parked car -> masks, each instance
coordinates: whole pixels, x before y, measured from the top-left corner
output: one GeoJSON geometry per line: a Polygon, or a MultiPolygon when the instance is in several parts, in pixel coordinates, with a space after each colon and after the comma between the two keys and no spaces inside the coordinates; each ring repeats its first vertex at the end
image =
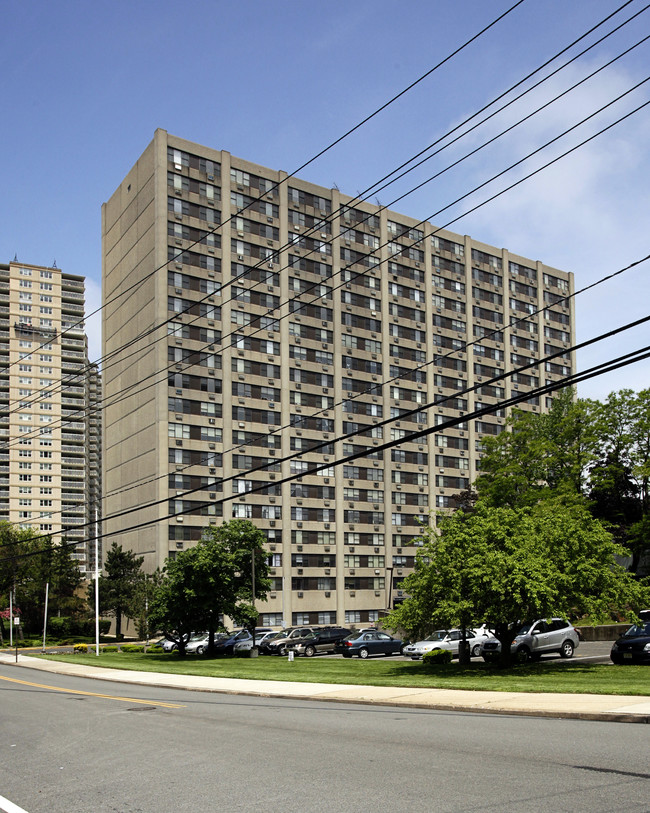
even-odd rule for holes
{"type": "Polygon", "coordinates": [[[611,660],[616,664],[632,663],[637,664],[646,663],[650,664],[650,619],[641,624],[632,626],[618,639],[614,643],[611,650],[610,655],[611,660]]]}
{"type": "MultiPolygon", "coordinates": [[[[460,644],[462,640],[462,632],[459,628],[451,630],[437,630],[425,639],[403,647],[403,654],[414,660],[421,659],[424,653],[438,649],[451,651],[454,656],[458,656],[460,644]]],[[[481,633],[469,628],[466,633],[471,657],[478,657],[481,653],[481,644],[491,636],[486,632],[481,633]]]]}
{"type": "Polygon", "coordinates": [[[353,632],[349,629],[340,627],[326,627],[314,631],[303,637],[289,640],[286,646],[288,651],[293,650],[295,654],[310,657],[318,653],[334,653],[336,642],[345,638],[353,632]]]}
{"type": "MultiPolygon", "coordinates": [[[[242,630],[235,631],[223,640],[218,641],[215,645],[215,654],[233,654],[235,644],[250,639],[252,644],[252,634],[246,629],[240,629],[242,630]]],[[[269,627],[265,628],[256,628],[256,637],[272,631],[269,627]]]]}
{"type": "MultiPolygon", "coordinates": [[[[563,658],[571,658],[579,644],[579,635],[569,622],[560,618],[553,618],[549,620],[541,619],[523,624],[511,644],[511,651],[520,662],[539,659],[543,654],[558,653],[563,658]]],[[[481,654],[486,663],[497,659],[501,650],[501,643],[495,638],[489,638],[482,645],[481,654]]]]}
{"type": "Polygon", "coordinates": [[[163,638],[161,644],[163,652],[171,652],[177,650],[177,643],[166,638],[163,638]]]}
{"type": "MultiPolygon", "coordinates": [[[[256,629],[255,640],[255,646],[261,650],[265,642],[279,633],[270,631],[259,633],[256,629]]],[[[253,646],[253,637],[248,638],[243,640],[239,640],[234,644],[233,651],[235,653],[243,651],[250,651],[253,646]]]]}
{"type": "MultiPolygon", "coordinates": [[[[192,637],[186,646],[186,653],[202,655],[207,651],[209,643],[209,635],[206,633],[192,637]]],[[[215,644],[229,637],[230,633],[215,633],[214,638],[214,642],[215,644]]]]}
{"type": "Polygon", "coordinates": [[[304,626],[300,627],[292,627],[281,631],[281,634],[271,640],[264,648],[264,654],[286,654],[287,650],[287,644],[299,638],[302,638],[311,633],[319,629],[318,627],[311,627],[304,626]]]}
{"type": "Polygon", "coordinates": [[[349,635],[335,644],[335,651],[348,658],[357,655],[364,660],[371,655],[388,655],[401,654],[403,642],[383,632],[374,630],[370,631],[366,630],[349,635]]]}

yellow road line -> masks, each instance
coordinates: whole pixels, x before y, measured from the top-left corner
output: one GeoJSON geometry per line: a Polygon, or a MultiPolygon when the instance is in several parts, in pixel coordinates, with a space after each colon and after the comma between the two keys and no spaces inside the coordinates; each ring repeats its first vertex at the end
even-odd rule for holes
{"type": "Polygon", "coordinates": [[[75,690],[43,684],[35,683],[8,677],[0,676],[1,680],[17,683],[23,685],[71,694],[87,696],[119,701],[147,705],[151,705],[169,708],[181,708],[185,707],[184,705],[146,700],[142,699],[122,697],[102,694],[79,690],[75,690]]]}

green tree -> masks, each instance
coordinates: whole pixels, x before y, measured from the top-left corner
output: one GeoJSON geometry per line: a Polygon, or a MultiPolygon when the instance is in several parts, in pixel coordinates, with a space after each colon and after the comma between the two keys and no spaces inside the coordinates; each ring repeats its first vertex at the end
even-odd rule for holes
{"type": "Polygon", "coordinates": [[[83,614],[87,606],[78,591],[82,581],[82,576],[72,554],[71,546],[64,540],[59,545],[50,537],[41,537],[29,529],[22,529],[7,523],[0,523],[0,596],[4,610],[8,605],[9,590],[15,587],[17,601],[21,610],[21,625],[32,634],[43,629],[46,587],[49,583],[48,613],[50,617],[54,615],[75,617],[83,614]]]}
{"type": "MultiPolygon", "coordinates": [[[[122,616],[133,618],[137,616],[137,601],[139,585],[143,577],[141,569],[144,557],[137,557],[132,551],[124,550],[114,541],[107,554],[103,570],[105,574],[99,576],[99,604],[100,614],[115,616],[117,640],[122,638],[122,616]]],[[[94,594],[95,584],[94,580],[89,584],[88,597],[90,605],[94,608],[94,594]]]]}
{"type": "Polygon", "coordinates": [[[496,507],[480,499],[470,515],[461,511],[440,518],[437,530],[427,529],[417,554],[414,572],[404,580],[403,589],[410,597],[388,615],[387,626],[404,629],[410,635],[421,635],[437,626],[467,626],[481,622],[491,622],[502,645],[502,663],[509,663],[512,634],[519,620],[557,616],[573,617],[587,613],[596,618],[608,616],[612,609],[630,607],[633,613],[650,600],[650,591],[613,562],[614,556],[624,553],[597,519],[593,519],[582,498],[565,495],[518,507],[496,507]]]}
{"type": "Polygon", "coordinates": [[[247,520],[234,519],[219,526],[206,529],[203,538],[192,548],[178,554],[174,560],[168,561],[160,587],[153,598],[150,615],[157,627],[178,644],[180,654],[184,654],[184,642],[192,631],[204,630],[209,633],[208,653],[214,652],[214,634],[223,626],[223,617],[227,616],[242,626],[254,626],[258,616],[254,601],[265,598],[270,588],[264,533],[247,520]],[[255,561],[255,587],[253,592],[252,575],[253,556],[255,561]]]}
{"type": "Polygon", "coordinates": [[[637,571],[643,555],[648,550],[647,519],[650,514],[650,390],[645,389],[637,394],[629,389],[610,394],[604,403],[598,404],[594,414],[596,432],[598,441],[597,458],[590,471],[590,497],[594,514],[608,523],[617,539],[631,549],[632,554],[631,571],[637,571]]]}
{"type": "Polygon", "coordinates": [[[586,400],[575,401],[571,390],[567,388],[554,399],[549,412],[541,414],[516,410],[507,421],[506,430],[496,436],[483,439],[484,453],[481,459],[481,472],[475,483],[479,495],[494,506],[510,506],[533,505],[549,488],[583,493],[589,467],[596,458],[597,439],[593,419],[594,403],[586,400]]]}

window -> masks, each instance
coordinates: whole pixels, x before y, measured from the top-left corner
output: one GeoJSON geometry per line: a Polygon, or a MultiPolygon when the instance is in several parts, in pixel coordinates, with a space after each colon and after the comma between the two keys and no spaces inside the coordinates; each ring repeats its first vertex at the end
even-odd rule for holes
{"type": "Polygon", "coordinates": [[[345,610],[345,623],[348,624],[361,623],[361,612],[358,610],[345,610]]]}
{"type": "Polygon", "coordinates": [[[190,439],[190,426],[178,423],[172,423],[170,422],[168,426],[168,435],[170,438],[183,439],[190,439]]]}

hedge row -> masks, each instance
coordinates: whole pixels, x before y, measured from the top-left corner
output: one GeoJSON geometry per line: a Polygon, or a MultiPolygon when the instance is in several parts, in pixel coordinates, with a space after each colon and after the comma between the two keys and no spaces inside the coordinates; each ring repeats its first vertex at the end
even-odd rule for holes
{"type": "MultiPolygon", "coordinates": [[[[60,617],[54,616],[48,619],[47,628],[47,633],[48,637],[60,639],[78,636],[87,637],[93,637],[95,634],[95,619],[79,619],[67,617],[60,617]]],[[[109,632],[111,624],[111,620],[100,620],[99,625],[100,635],[105,635],[109,632]]]]}

